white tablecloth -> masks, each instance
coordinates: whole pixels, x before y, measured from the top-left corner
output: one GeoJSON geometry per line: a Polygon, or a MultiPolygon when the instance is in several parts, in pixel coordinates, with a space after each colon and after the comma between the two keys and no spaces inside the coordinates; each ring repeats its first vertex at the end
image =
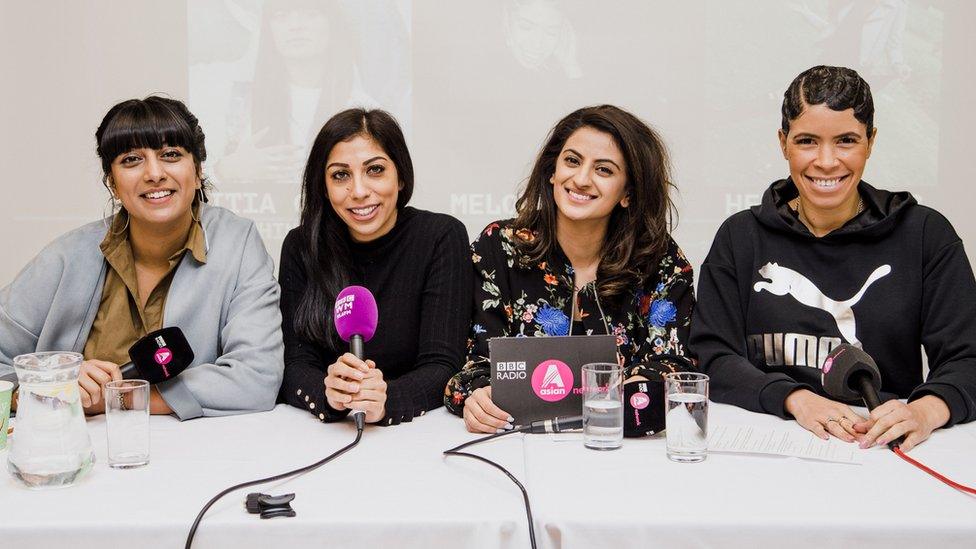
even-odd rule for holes
{"type": "MultiPolygon", "coordinates": [[[[863,465],[841,465],[786,458],[712,454],[700,465],[669,462],[662,437],[625,441],[621,451],[599,452],[584,449],[579,441],[557,441],[545,435],[514,435],[474,447],[473,451],[502,463],[526,484],[531,497],[539,546],[553,548],[638,547],[859,547],[976,546],[976,499],[949,489],[883,449],[868,450],[863,465]]],[[[523,505],[517,488],[499,472],[474,460],[442,457],[441,451],[471,438],[459,420],[441,409],[396,427],[368,427],[361,445],[322,468],[295,479],[229,494],[206,514],[193,547],[458,547],[511,548],[528,546],[523,505]],[[275,494],[294,492],[297,517],[262,520],[245,512],[242,501],[248,490],[275,494]]],[[[188,529],[199,508],[218,491],[238,482],[271,475],[316,461],[351,441],[355,431],[350,423],[324,425],[304,412],[283,405],[268,413],[180,422],[168,417],[152,417],[152,463],[136,470],[111,470],[106,464],[104,419],[94,418],[88,424],[99,463],[73,488],[33,492],[0,477],[0,544],[3,548],[68,546],[80,548],[135,547],[141,549],[182,547],[188,529]]],[[[964,484],[976,484],[976,424],[940,431],[910,454],[964,484]]],[[[800,429],[793,423],[713,403],[709,423],[785,424],[800,429]]]]}

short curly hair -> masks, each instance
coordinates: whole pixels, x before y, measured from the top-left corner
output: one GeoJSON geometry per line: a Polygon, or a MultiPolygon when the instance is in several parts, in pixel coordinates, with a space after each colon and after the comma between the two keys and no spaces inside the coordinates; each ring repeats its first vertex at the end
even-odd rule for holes
{"type": "Polygon", "coordinates": [[[869,84],[854,70],[850,68],[820,65],[811,68],[798,75],[792,82],[784,94],[782,109],[782,130],[785,135],[789,133],[790,123],[802,114],[806,106],[825,104],[830,110],[839,111],[853,109],[855,119],[866,125],[868,137],[873,133],[873,123],[874,109],[873,100],[869,84]]]}

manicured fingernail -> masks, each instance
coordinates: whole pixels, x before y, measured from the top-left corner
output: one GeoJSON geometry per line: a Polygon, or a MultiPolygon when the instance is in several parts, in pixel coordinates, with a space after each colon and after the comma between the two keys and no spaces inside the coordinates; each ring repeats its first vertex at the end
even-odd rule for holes
{"type": "Polygon", "coordinates": [[[859,445],[860,448],[862,449],[866,449],[870,446],[869,445],[867,441],[862,441],[859,445]]]}
{"type": "Polygon", "coordinates": [[[510,415],[507,419],[508,423],[514,423],[514,418],[511,416],[510,415]]]}
{"type": "Polygon", "coordinates": [[[506,431],[506,430],[502,428],[498,428],[497,430],[496,428],[496,433],[502,433],[506,431]]]}
{"type": "Polygon", "coordinates": [[[512,423],[508,422],[504,427],[504,430],[512,430],[513,428],[513,427],[512,423]]]}
{"type": "Polygon", "coordinates": [[[887,444],[887,440],[883,439],[879,439],[877,442],[878,446],[887,444]]]}

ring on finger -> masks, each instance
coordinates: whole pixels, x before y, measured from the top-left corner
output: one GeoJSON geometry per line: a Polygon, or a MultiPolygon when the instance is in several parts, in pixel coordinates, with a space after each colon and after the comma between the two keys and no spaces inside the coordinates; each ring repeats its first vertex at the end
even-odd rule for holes
{"type": "MultiPolygon", "coordinates": [[[[829,417],[826,423],[834,422],[838,422],[839,424],[839,420],[838,419],[833,417],[829,417]]],[[[842,418],[840,419],[844,419],[846,418],[842,418]]]]}

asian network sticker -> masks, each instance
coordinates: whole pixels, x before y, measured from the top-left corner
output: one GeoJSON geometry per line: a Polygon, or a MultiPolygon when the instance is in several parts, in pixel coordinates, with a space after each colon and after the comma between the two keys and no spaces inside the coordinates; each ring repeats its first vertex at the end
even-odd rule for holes
{"type": "Polygon", "coordinates": [[[554,359],[550,359],[542,362],[534,369],[531,380],[531,384],[534,392],[541,399],[548,402],[555,402],[563,399],[573,391],[574,377],[571,369],[564,362],[554,359]]]}

